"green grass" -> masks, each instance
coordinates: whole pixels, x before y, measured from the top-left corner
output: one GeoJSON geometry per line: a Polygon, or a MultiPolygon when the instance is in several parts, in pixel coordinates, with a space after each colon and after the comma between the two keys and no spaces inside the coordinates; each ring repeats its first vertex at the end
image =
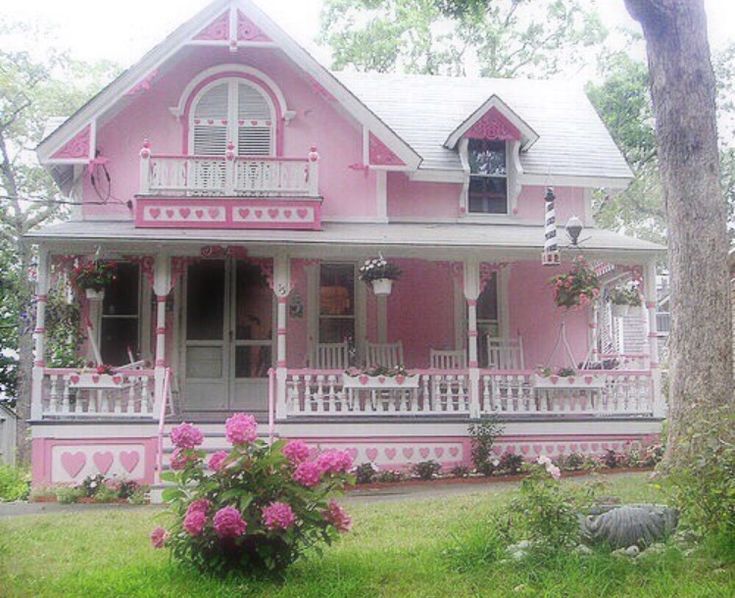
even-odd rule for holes
{"type": "MultiPolygon", "coordinates": [[[[505,488],[492,493],[480,490],[466,496],[436,499],[411,499],[393,502],[349,505],[355,523],[353,531],[319,557],[315,555],[290,569],[284,582],[210,579],[171,563],[165,552],[149,549],[148,532],[162,520],[155,509],[39,515],[0,520],[0,596],[177,596],[197,596],[362,597],[567,596],[576,598],[608,596],[663,597],[675,596],[730,597],[735,595],[735,565],[720,563],[703,555],[686,559],[674,548],[657,557],[630,563],[600,553],[587,557],[564,555],[545,561],[499,564],[496,545],[488,535],[485,523],[489,514],[512,495],[512,490],[505,488]]],[[[607,492],[629,501],[662,501],[655,488],[646,484],[646,473],[610,477],[607,492]]]]}

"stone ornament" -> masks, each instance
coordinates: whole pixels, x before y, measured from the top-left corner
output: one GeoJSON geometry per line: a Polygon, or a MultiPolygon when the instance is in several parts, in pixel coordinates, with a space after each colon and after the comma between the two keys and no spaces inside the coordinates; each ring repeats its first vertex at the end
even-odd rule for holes
{"type": "Polygon", "coordinates": [[[614,549],[634,547],[644,548],[663,540],[676,530],[679,514],[677,510],[662,505],[648,504],[609,507],[602,507],[600,512],[580,518],[580,525],[584,541],[588,544],[607,544],[614,549]]]}

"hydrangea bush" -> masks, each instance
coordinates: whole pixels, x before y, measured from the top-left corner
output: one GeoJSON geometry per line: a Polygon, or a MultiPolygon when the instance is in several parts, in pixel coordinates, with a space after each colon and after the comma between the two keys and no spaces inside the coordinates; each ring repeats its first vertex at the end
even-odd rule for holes
{"type": "Polygon", "coordinates": [[[330,543],[340,534],[350,530],[351,518],[331,496],[354,482],[351,456],[346,452],[332,450],[315,455],[304,442],[279,440],[270,445],[257,437],[257,424],[252,416],[239,413],[229,418],[225,423],[226,437],[232,446],[231,450],[214,452],[206,461],[204,451],[199,449],[203,441],[202,432],[186,422],[171,431],[171,439],[176,448],[171,459],[171,471],[164,473],[161,478],[175,485],[163,491],[163,498],[169,505],[173,523],[169,529],[157,528],[150,534],[154,548],[169,548],[174,558],[205,571],[218,573],[233,570],[248,574],[282,570],[303,555],[307,549],[323,542],[330,543]]]}

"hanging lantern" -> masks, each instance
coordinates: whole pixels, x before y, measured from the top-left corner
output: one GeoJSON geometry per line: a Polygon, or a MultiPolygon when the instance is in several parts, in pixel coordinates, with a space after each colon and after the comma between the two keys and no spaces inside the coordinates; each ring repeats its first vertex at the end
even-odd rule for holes
{"type": "Polygon", "coordinates": [[[545,237],[544,250],[542,254],[542,265],[549,266],[555,266],[560,264],[560,256],[557,239],[557,232],[555,212],[555,196],[552,188],[548,186],[545,197],[545,237]]]}

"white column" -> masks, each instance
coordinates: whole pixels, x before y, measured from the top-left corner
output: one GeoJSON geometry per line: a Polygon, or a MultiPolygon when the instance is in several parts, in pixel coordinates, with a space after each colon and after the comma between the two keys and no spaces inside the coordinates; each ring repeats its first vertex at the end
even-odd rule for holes
{"type": "Polygon", "coordinates": [[[473,257],[464,261],[463,282],[464,296],[468,306],[467,331],[468,339],[470,408],[470,416],[474,418],[480,417],[480,400],[478,350],[477,302],[480,292],[480,284],[479,261],[473,257]]]}
{"type": "Polygon", "coordinates": [[[40,248],[37,272],[36,299],[36,325],[34,330],[35,340],[35,351],[32,375],[31,406],[31,419],[37,420],[42,418],[42,404],[45,363],[45,314],[48,297],[49,281],[49,253],[44,248],[40,248]]]}
{"type": "Polygon", "coordinates": [[[291,290],[290,257],[284,253],[274,257],[273,290],[277,299],[277,343],[276,366],[276,392],[275,401],[276,417],[280,419],[286,417],[286,393],[287,371],[287,308],[288,296],[291,290]]]}
{"type": "Polygon", "coordinates": [[[377,322],[377,334],[379,343],[387,343],[387,318],[388,320],[387,301],[388,297],[384,295],[377,295],[376,298],[377,322]]]}
{"type": "Polygon", "coordinates": [[[166,254],[157,254],[155,257],[153,289],[156,296],[156,327],[155,362],[154,375],[155,379],[154,396],[154,417],[159,418],[164,400],[164,382],[167,363],[166,358],[166,306],[167,298],[172,288],[170,257],[166,254]]]}
{"type": "Polygon", "coordinates": [[[653,413],[654,417],[666,417],[666,400],[662,393],[661,377],[659,363],[656,311],[657,306],[656,295],[656,261],[650,261],[644,265],[643,277],[645,305],[648,323],[649,361],[649,367],[652,379],[652,389],[654,402],[653,413]]]}

